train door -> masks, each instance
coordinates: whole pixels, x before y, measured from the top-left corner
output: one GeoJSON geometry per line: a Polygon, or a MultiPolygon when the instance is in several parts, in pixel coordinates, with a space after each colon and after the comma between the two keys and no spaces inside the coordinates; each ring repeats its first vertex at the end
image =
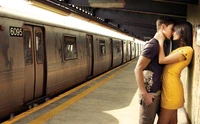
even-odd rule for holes
{"type": "Polygon", "coordinates": [[[132,54],[133,56],[132,49],[132,42],[130,42],[130,61],[132,58],[132,54]]]}
{"type": "Polygon", "coordinates": [[[127,50],[127,45],[125,41],[122,41],[123,49],[123,61],[122,59],[123,63],[126,62],[127,50]]]}
{"type": "Polygon", "coordinates": [[[127,60],[128,62],[131,58],[131,45],[130,41],[126,41],[128,42],[127,45],[128,45],[127,48],[128,52],[127,53],[127,60]]]}
{"type": "Polygon", "coordinates": [[[31,101],[36,100],[44,96],[45,94],[45,87],[44,72],[45,60],[46,56],[44,50],[44,33],[41,27],[30,26],[28,25],[24,25],[23,29],[24,31],[24,48],[25,66],[25,95],[24,102],[26,103],[31,101]]]}
{"type": "Polygon", "coordinates": [[[87,53],[87,77],[89,77],[93,75],[93,46],[92,48],[93,44],[93,36],[92,35],[88,35],[87,33],[86,37],[86,41],[87,53]]]}
{"type": "Polygon", "coordinates": [[[135,58],[135,46],[134,42],[131,42],[131,59],[135,58]]]}
{"type": "Polygon", "coordinates": [[[135,57],[139,56],[137,55],[138,53],[138,47],[137,43],[134,43],[135,49],[134,54],[135,52],[135,57]]]}
{"type": "Polygon", "coordinates": [[[111,59],[110,68],[113,68],[113,61],[114,57],[113,53],[114,55],[113,44],[113,39],[110,39],[110,42],[111,46],[110,44],[111,55],[111,59]]]}

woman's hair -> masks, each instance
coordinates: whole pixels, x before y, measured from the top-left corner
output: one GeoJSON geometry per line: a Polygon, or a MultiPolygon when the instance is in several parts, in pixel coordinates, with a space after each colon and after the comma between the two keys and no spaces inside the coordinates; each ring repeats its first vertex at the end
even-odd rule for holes
{"type": "Polygon", "coordinates": [[[174,29],[175,32],[180,35],[180,37],[179,41],[182,46],[187,46],[185,45],[190,46],[192,46],[193,38],[193,33],[192,24],[189,22],[179,22],[175,24],[174,29]]]}

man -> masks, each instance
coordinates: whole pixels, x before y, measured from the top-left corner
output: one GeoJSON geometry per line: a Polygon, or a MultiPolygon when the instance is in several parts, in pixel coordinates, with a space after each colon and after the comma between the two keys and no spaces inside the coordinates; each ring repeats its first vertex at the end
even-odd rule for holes
{"type": "Polygon", "coordinates": [[[140,57],[139,58],[134,71],[135,73],[136,80],[140,91],[140,115],[139,124],[152,124],[154,123],[155,115],[159,113],[160,105],[161,84],[161,77],[163,69],[163,65],[158,64],[159,45],[158,41],[160,37],[158,32],[162,32],[164,34],[163,36],[166,40],[171,38],[173,32],[174,20],[168,17],[161,17],[156,21],[156,25],[157,31],[153,38],[145,44],[145,46],[140,57]]]}

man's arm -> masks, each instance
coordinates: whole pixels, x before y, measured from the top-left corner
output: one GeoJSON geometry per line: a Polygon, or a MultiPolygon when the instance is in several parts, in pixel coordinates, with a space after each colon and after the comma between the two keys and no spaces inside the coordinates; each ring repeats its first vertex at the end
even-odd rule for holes
{"type": "Polygon", "coordinates": [[[141,95],[142,94],[144,102],[147,104],[145,105],[148,105],[152,103],[152,98],[154,98],[154,96],[148,93],[147,93],[144,83],[144,78],[143,71],[150,62],[151,60],[143,56],[140,56],[137,63],[134,71],[135,73],[136,81],[138,85],[141,95]]]}

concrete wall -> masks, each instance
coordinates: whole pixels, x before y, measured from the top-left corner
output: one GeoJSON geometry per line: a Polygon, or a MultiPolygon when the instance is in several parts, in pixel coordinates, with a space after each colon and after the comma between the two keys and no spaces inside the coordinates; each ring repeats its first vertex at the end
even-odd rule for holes
{"type": "Polygon", "coordinates": [[[185,109],[188,114],[189,119],[190,119],[192,124],[200,124],[200,45],[198,45],[196,44],[197,40],[197,26],[200,25],[200,5],[188,5],[187,16],[187,21],[189,21],[193,26],[193,47],[195,52],[193,57],[192,64],[188,67],[183,70],[181,77],[183,82],[185,95],[185,106],[184,104],[185,109]]]}

